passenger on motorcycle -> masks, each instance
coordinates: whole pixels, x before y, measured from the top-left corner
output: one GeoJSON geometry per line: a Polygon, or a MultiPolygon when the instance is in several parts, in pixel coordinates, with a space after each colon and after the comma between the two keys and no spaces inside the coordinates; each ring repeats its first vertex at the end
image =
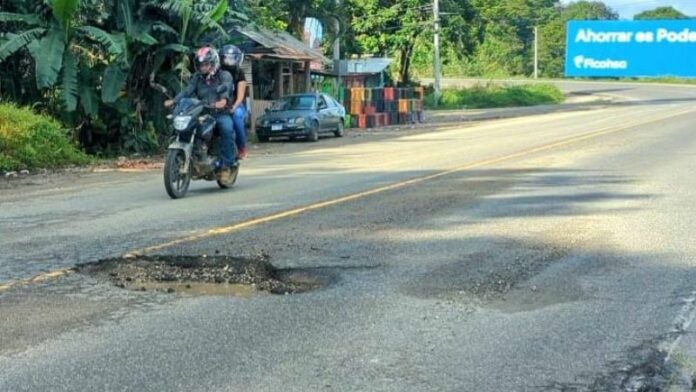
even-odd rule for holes
{"type": "Polygon", "coordinates": [[[231,73],[233,81],[232,89],[230,92],[230,99],[228,103],[228,107],[232,115],[235,133],[236,137],[235,141],[238,149],[238,158],[242,159],[246,158],[247,154],[246,144],[247,138],[245,127],[245,119],[247,112],[244,101],[246,96],[246,76],[241,68],[244,58],[244,54],[237,46],[229,44],[222,47],[220,53],[222,60],[222,69],[231,73]]]}
{"type": "Polygon", "coordinates": [[[235,138],[233,122],[230,112],[226,110],[229,94],[233,89],[233,79],[229,72],[220,69],[220,60],[218,52],[213,47],[201,47],[196,53],[194,61],[196,72],[191,78],[187,86],[173,99],[165,101],[165,107],[171,107],[180,99],[194,96],[201,101],[212,103],[216,111],[213,115],[216,120],[216,125],[221,137],[220,151],[223,158],[215,163],[217,169],[221,170],[220,176],[230,176],[230,167],[236,164],[235,138]],[[226,92],[221,94],[217,89],[222,85],[227,86],[226,92]]]}

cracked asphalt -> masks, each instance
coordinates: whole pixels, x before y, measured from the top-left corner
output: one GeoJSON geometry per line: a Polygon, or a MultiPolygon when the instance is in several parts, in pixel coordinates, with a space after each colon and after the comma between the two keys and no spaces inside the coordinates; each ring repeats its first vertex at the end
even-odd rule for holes
{"type": "Polygon", "coordinates": [[[384,133],[311,144],[273,144],[274,154],[257,154],[243,164],[237,187],[223,192],[209,183],[195,183],[188,197],[173,202],[165,195],[160,172],[77,174],[0,190],[0,285],[182,239],[149,253],[173,256],[267,257],[275,268],[331,277],[325,287],[295,295],[190,296],[154,291],[139,292],[120,289],[106,279],[75,273],[0,290],[0,391],[166,390],[207,391],[448,391],[689,390],[696,357],[692,331],[696,285],[694,231],[696,144],[693,135],[695,89],[658,85],[571,83],[561,86],[568,91],[618,98],[612,102],[573,105],[494,120],[463,122],[455,112],[446,129],[384,133]]]}

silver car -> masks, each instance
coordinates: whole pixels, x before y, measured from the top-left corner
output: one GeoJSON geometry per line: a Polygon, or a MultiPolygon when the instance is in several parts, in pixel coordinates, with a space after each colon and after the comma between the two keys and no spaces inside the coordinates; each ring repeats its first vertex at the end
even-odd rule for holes
{"type": "Polygon", "coordinates": [[[265,113],[257,119],[256,126],[257,137],[260,142],[266,142],[273,137],[288,137],[292,139],[299,137],[304,137],[313,142],[318,140],[320,135],[329,133],[339,137],[343,136],[344,130],[344,121],[346,113],[344,106],[328,95],[321,93],[304,93],[286,96],[276,101],[265,113]]]}

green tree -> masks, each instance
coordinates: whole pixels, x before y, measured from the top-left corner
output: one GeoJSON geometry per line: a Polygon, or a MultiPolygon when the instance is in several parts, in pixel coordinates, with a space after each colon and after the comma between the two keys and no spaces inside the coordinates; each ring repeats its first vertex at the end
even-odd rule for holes
{"type": "Polygon", "coordinates": [[[687,19],[688,16],[670,6],[665,7],[658,7],[652,10],[647,10],[637,14],[634,16],[634,20],[640,20],[663,19],[687,19]]]}
{"type": "Polygon", "coordinates": [[[570,3],[561,9],[561,16],[566,20],[617,20],[619,16],[615,11],[601,1],[579,1],[570,3]]]}
{"type": "Polygon", "coordinates": [[[471,23],[476,26],[478,39],[476,52],[469,60],[469,66],[467,71],[476,75],[510,75],[531,74],[533,66],[533,54],[534,28],[546,23],[558,13],[555,0],[472,0],[476,13],[471,23]],[[501,63],[495,52],[503,53],[507,60],[501,63]]]}
{"type": "Polygon", "coordinates": [[[357,53],[395,57],[398,62],[398,78],[403,83],[407,83],[410,79],[411,61],[417,40],[425,31],[432,30],[432,11],[429,7],[430,2],[426,0],[351,0],[350,4],[352,13],[351,24],[357,44],[357,53]]]}
{"type": "Polygon", "coordinates": [[[273,30],[280,31],[288,29],[288,15],[286,2],[282,0],[248,0],[240,2],[240,7],[247,15],[251,15],[254,23],[265,28],[273,30]]]}
{"type": "Polygon", "coordinates": [[[285,30],[299,39],[303,38],[305,21],[309,17],[318,19],[323,25],[326,41],[331,42],[337,37],[344,34],[347,28],[346,23],[348,16],[346,2],[349,0],[246,0],[241,8],[245,13],[251,16],[252,21],[264,27],[276,30],[285,30]],[[336,21],[338,21],[339,28],[336,30],[336,21]]]}
{"type": "Polygon", "coordinates": [[[564,7],[559,8],[555,16],[549,19],[545,24],[540,27],[539,50],[539,58],[541,74],[546,77],[559,77],[563,75],[566,44],[566,25],[569,20],[618,20],[618,14],[604,3],[595,1],[580,1],[571,3],[564,7]]]}
{"type": "MultiPolygon", "coordinates": [[[[474,74],[468,65],[471,61],[470,56],[475,52],[481,37],[479,24],[473,22],[478,15],[478,10],[466,0],[442,0],[440,4],[441,14],[441,53],[442,71],[444,75],[459,76],[466,74],[470,75],[474,74]]],[[[424,76],[431,77],[433,73],[433,29],[425,28],[415,45],[412,57],[412,64],[415,76],[424,76]]]]}
{"type": "Polygon", "coordinates": [[[507,26],[503,24],[488,24],[484,30],[485,38],[477,47],[473,55],[472,60],[476,68],[472,70],[477,75],[491,77],[502,77],[512,75],[519,75],[524,73],[523,43],[519,39],[517,29],[513,26],[507,26]]]}

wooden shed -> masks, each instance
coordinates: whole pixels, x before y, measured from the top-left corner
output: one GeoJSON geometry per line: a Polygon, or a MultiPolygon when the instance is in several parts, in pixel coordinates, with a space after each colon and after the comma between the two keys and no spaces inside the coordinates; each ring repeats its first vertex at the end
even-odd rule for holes
{"type": "Polygon", "coordinates": [[[295,93],[313,91],[312,72],[321,72],[326,65],[331,64],[331,60],[288,33],[283,31],[272,31],[252,25],[243,27],[237,27],[229,33],[243,43],[239,46],[245,54],[244,68],[249,86],[248,90],[250,105],[250,117],[252,131],[258,117],[264,113],[274,100],[286,95],[295,93]]]}

